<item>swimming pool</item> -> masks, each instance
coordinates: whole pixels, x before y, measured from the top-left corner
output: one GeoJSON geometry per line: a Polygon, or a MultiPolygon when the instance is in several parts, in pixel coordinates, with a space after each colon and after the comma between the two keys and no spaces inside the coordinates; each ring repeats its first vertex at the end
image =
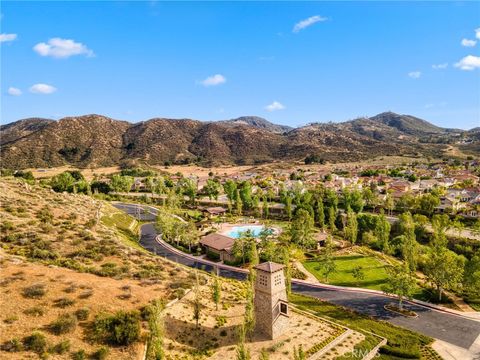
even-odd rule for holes
{"type": "MultiPolygon", "coordinates": [[[[266,227],[262,225],[243,225],[241,226],[235,226],[233,227],[225,233],[225,235],[234,238],[240,238],[242,234],[246,232],[247,231],[251,231],[253,236],[258,237],[262,231],[266,227]]],[[[273,229],[266,229],[271,233],[273,233],[273,229]]]]}

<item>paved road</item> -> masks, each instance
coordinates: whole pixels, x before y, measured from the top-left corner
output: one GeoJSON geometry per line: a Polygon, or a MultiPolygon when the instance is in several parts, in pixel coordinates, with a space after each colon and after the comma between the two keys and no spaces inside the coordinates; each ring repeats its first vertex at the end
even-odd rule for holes
{"type": "MultiPolygon", "coordinates": [[[[406,304],[406,307],[416,312],[419,316],[413,319],[395,315],[385,310],[383,306],[392,301],[389,297],[378,294],[339,288],[333,289],[319,285],[307,284],[293,280],[292,285],[292,290],[298,293],[315,297],[332,303],[350,308],[357,311],[424,334],[468,350],[480,335],[480,322],[456,315],[410,303],[406,304]]],[[[149,251],[158,255],[187,266],[206,270],[210,272],[215,269],[210,262],[199,259],[194,259],[176,252],[156,241],[158,233],[152,223],[142,225],[140,244],[149,251]]],[[[133,216],[139,216],[142,221],[154,221],[158,212],[155,208],[146,206],[116,203],[115,206],[133,216]],[[138,211],[139,206],[148,211],[138,211]]],[[[245,280],[245,273],[237,270],[227,269],[218,269],[219,275],[240,280],[245,280]]]]}

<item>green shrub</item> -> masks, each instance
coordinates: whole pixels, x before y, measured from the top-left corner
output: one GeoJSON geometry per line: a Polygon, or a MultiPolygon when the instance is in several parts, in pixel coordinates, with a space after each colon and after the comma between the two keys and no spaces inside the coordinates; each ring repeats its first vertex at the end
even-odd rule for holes
{"type": "Polygon", "coordinates": [[[18,320],[18,316],[14,315],[11,315],[7,316],[4,320],[3,319],[4,323],[8,324],[12,324],[18,320]]]}
{"type": "Polygon", "coordinates": [[[98,340],[104,341],[116,345],[128,345],[138,340],[140,335],[140,313],[137,311],[126,312],[124,311],[120,311],[114,314],[106,314],[98,315],[95,320],[93,326],[93,330],[98,340]]]}
{"type": "Polygon", "coordinates": [[[43,223],[52,223],[53,219],[53,215],[49,207],[47,206],[43,208],[36,213],[37,218],[43,223]]]}
{"type": "Polygon", "coordinates": [[[87,308],[81,308],[77,310],[76,309],[75,314],[76,318],[80,321],[84,321],[87,320],[90,312],[91,311],[87,308]]]}
{"type": "Polygon", "coordinates": [[[25,310],[24,313],[25,314],[31,316],[43,316],[45,313],[45,309],[39,306],[36,306],[25,310]]]}
{"type": "Polygon", "coordinates": [[[61,308],[65,308],[71,306],[75,303],[75,300],[66,298],[58,298],[60,299],[56,299],[54,303],[55,303],[55,306],[61,308]]]}
{"type": "Polygon", "coordinates": [[[60,315],[54,322],[50,324],[49,328],[54,334],[59,335],[71,332],[76,328],[77,324],[77,319],[75,315],[71,314],[63,314],[65,315],[60,315]]]}
{"type": "Polygon", "coordinates": [[[88,289],[86,290],[81,293],[80,293],[78,297],[81,299],[86,299],[92,296],[93,295],[93,291],[92,289],[88,289]]]}
{"type": "Polygon", "coordinates": [[[209,259],[213,261],[217,261],[220,260],[220,255],[217,253],[211,251],[207,251],[206,256],[209,259]]]}
{"type": "Polygon", "coordinates": [[[23,351],[23,347],[24,349],[22,342],[16,338],[4,342],[0,347],[0,350],[7,352],[18,352],[23,351]]]}
{"type": "Polygon", "coordinates": [[[46,294],[45,284],[35,284],[28,287],[25,287],[22,292],[22,295],[27,298],[32,298],[36,299],[41,298],[46,294]]]}
{"type": "Polygon", "coordinates": [[[45,352],[45,351],[47,344],[46,338],[44,334],[40,332],[34,332],[29,336],[25,337],[23,340],[23,344],[26,350],[29,350],[40,354],[45,352]]]}
{"type": "Polygon", "coordinates": [[[155,299],[157,300],[154,300],[149,304],[145,306],[141,309],[141,316],[142,320],[147,321],[148,321],[156,314],[156,310],[159,306],[162,310],[165,306],[165,302],[164,301],[160,299],[155,299]]]}
{"type": "Polygon", "coordinates": [[[64,354],[70,350],[70,346],[71,346],[70,342],[68,339],[58,343],[51,348],[49,350],[50,353],[63,354],[64,354]]]}
{"type": "Polygon", "coordinates": [[[82,349],[72,354],[72,360],[85,360],[86,358],[86,354],[85,350],[82,349]]]}
{"type": "Polygon", "coordinates": [[[92,359],[99,360],[104,360],[107,358],[109,351],[110,350],[106,347],[102,347],[100,348],[92,354],[92,359]]]}

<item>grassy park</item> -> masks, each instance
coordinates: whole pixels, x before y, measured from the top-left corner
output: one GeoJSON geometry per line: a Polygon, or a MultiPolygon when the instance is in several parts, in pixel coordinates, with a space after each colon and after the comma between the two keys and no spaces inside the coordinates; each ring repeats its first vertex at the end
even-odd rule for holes
{"type": "MultiPolygon", "coordinates": [[[[367,256],[358,254],[335,256],[334,261],[336,267],[336,271],[329,275],[328,282],[333,285],[353,287],[358,287],[381,290],[383,285],[386,283],[388,275],[385,270],[385,264],[373,255],[367,256]],[[354,269],[361,266],[364,277],[363,279],[355,279],[354,274],[354,269]]],[[[304,263],[305,268],[315,276],[319,280],[323,282],[325,279],[320,266],[320,261],[308,261],[304,263]]]]}

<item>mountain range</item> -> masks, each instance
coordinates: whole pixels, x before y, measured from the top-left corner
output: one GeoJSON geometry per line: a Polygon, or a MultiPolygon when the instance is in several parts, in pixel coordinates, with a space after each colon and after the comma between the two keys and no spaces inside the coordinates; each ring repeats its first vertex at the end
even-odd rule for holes
{"type": "Polygon", "coordinates": [[[468,131],[441,128],[414,116],[385,112],[372,117],[365,117],[339,123],[314,123],[296,128],[274,124],[260,117],[246,116],[230,120],[210,122],[187,119],[155,118],[138,123],[116,120],[100,115],[87,115],[75,117],[66,117],[59,120],[36,118],[23,119],[0,127],[1,167],[17,169],[60,166],[69,164],[80,167],[92,167],[120,165],[126,162],[144,163],[154,165],[170,163],[188,163],[195,162],[205,165],[236,164],[250,164],[282,160],[300,160],[311,154],[328,161],[354,161],[381,155],[411,155],[438,156],[448,144],[461,140],[462,150],[478,155],[479,144],[478,129],[468,131]]]}

